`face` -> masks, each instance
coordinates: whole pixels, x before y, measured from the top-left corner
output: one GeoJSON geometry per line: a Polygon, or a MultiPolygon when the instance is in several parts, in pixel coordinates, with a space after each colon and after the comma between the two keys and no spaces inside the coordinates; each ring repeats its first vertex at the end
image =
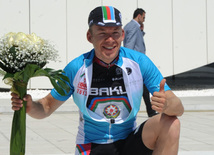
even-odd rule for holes
{"type": "Polygon", "coordinates": [[[143,13],[143,14],[138,16],[138,20],[141,25],[145,20],[145,13],[143,13]]]}
{"type": "Polygon", "coordinates": [[[124,37],[124,30],[120,27],[122,26],[109,27],[105,27],[94,25],[93,25],[87,33],[87,38],[89,42],[93,44],[95,50],[95,54],[98,58],[107,63],[109,63],[113,61],[116,57],[118,54],[119,50],[121,46],[121,42],[123,41],[124,37]]]}

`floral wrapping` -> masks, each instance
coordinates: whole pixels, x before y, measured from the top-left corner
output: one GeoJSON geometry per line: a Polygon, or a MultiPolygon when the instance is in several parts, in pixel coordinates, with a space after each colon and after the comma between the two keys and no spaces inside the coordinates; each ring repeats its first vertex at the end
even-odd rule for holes
{"type": "MultiPolygon", "coordinates": [[[[70,91],[70,87],[67,85],[69,81],[68,77],[64,75],[62,70],[54,70],[50,68],[42,68],[50,61],[55,61],[58,56],[57,52],[51,44],[46,40],[44,40],[37,36],[33,33],[29,35],[20,32],[18,33],[9,33],[4,36],[0,39],[0,74],[4,76],[3,79],[5,83],[11,85],[11,92],[18,94],[21,100],[27,93],[27,84],[31,77],[44,76],[48,77],[51,83],[56,90],[59,94],[64,95],[70,91]]],[[[26,124],[26,102],[23,102],[23,107],[19,111],[15,111],[13,118],[11,134],[10,143],[10,155],[25,155],[26,124]]]]}

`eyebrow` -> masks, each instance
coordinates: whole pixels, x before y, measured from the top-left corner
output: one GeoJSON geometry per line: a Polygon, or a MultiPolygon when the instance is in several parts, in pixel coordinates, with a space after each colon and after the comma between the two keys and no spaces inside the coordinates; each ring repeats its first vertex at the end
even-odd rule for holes
{"type": "Polygon", "coordinates": [[[99,28],[96,30],[100,31],[104,31],[104,28],[99,28]]]}

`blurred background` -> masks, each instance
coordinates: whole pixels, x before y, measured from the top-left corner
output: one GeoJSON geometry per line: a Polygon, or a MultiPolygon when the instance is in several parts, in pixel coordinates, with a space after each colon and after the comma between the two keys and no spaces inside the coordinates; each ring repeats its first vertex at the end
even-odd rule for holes
{"type": "MultiPolygon", "coordinates": [[[[146,53],[152,60],[160,70],[170,85],[175,84],[177,87],[187,81],[189,85],[193,85],[194,80],[204,80],[203,84],[207,83],[212,87],[210,83],[214,81],[213,71],[214,53],[214,17],[214,0],[130,0],[82,0],[78,1],[70,0],[0,0],[0,17],[1,21],[0,28],[0,37],[9,32],[14,32],[35,33],[39,36],[52,42],[59,51],[60,58],[61,62],[51,62],[46,66],[57,69],[62,69],[69,61],[83,53],[90,51],[93,47],[86,39],[86,33],[88,29],[87,23],[89,12],[94,8],[101,5],[111,5],[119,9],[122,14],[123,26],[132,19],[135,8],[143,8],[146,12],[146,19],[144,23],[144,30],[146,34],[144,37],[147,51],[146,53]],[[196,76],[193,81],[185,77],[187,75],[191,77],[196,76]],[[210,76],[205,79],[205,75],[210,76]]],[[[32,78],[28,87],[32,89],[38,88],[41,89],[47,89],[52,88],[50,81],[42,76],[37,78],[32,78]]],[[[10,88],[0,81],[0,89],[10,88]]]]}

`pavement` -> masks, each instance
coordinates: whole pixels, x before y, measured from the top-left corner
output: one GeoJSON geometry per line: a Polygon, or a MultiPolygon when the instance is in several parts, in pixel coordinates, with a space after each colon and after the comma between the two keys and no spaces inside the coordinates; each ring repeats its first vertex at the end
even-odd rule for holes
{"type": "MultiPolygon", "coordinates": [[[[78,112],[56,112],[49,117],[41,120],[34,119],[28,116],[27,115],[26,144],[26,155],[74,155],[75,149],[75,139],[78,127],[78,112]]],[[[178,155],[214,155],[214,134],[213,130],[214,126],[214,111],[187,111],[180,117],[181,125],[180,146],[178,155]]],[[[9,148],[11,125],[13,113],[0,113],[0,149],[1,155],[9,155],[9,148]]],[[[138,124],[149,118],[147,118],[146,112],[139,112],[137,119],[138,124]]]]}
{"type": "MultiPolygon", "coordinates": [[[[64,104],[58,110],[49,117],[41,120],[34,119],[27,115],[26,124],[26,155],[74,155],[75,149],[75,138],[77,133],[79,116],[77,107],[76,107],[71,98],[64,104]]],[[[214,155],[214,96],[195,96],[191,97],[181,97],[185,110],[184,114],[180,117],[181,125],[180,146],[178,155],[214,155]]],[[[198,70],[190,73],[186,73],[186,75],[179,75],[175,77],[168,77],[168,80],[172,89],[180,89],[184,88],[188,89],[192,87],[197,87],[197,89],[204,88],[214,88],[213,71],[211,65],[211,72],[206,72],[208,76],[204,76],[199,75],[199,79],[194,77],[190,78],[188,75],[198,74],[198,70]],[[184,81],[190,81],[193,83],[188,85],[184,81]]],[[[1,106],[0,107],[0,155],[9,155],[9,150],[11,129],[11,125],[13,114],[11,108],[9,99],[0,99],[1,106]]],[[[147,119],[148,119],[145,109],[144,103],[143,102],[137,118],[137,124],[139,124],[147,119]]],[[[205,69],[199,68],[201,73],[205,69]]],[[[206,67],[206,69],[210,70],[210,66],[206,67]]]]}
{"type": "MultiPolygon", "coordinates": [[[[27,115],[26,124],[27,124],[26,128],[26,155],[52,155],[50,154],[59,155],[74,155],[75,149],[75,138],[77,133],[79,116],[77,109],[74,103],[68,103],[73,101],[69,99],[65,104],[61,106],[58,110],[49,117],[44,119],[38,120],[31,117],[27,115]]],[[[205,97],[185,97],[181,98],[185,108],[185,113],[179,118],[181,122],[181,127],[180,144],[179,151],[178,155],[214,155],[214,102],[214,96],[209,96],[205,97]]],[[[9,149],[11,129],[11,125],[13,114],[12,110],[8,112],[0,112],[0,149],[1,155],[9,155],[9,149]]],[[[142,103],[141,110],[138,114],[137,120],[137,124],[139,124],[145,120],[148,119],[144,103],[142,103]]],[[[0,103],[11,102],[8,100],[4,100],[0,103]]],[[[9,103],[6,104],[10,105],[9,103]]]]}

